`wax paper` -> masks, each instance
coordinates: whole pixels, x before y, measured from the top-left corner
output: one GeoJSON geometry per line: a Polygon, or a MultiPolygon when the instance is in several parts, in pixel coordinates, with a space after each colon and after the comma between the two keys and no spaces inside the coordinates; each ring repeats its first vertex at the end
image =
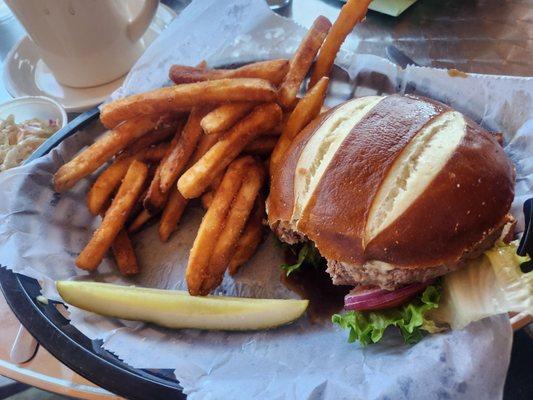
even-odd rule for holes
{"type": "MultiPolygon", "coordinates": [[[[185,330],[174,331],[143,324],[101,317],[69,306],[71,323],[91,338],[103,339],[104,347],[132,366],[140,368],[171,368],[191,399],[263,398],[268,399],[388,399],[501,398],[510,355],[512,332],[507,316],[498,316],[474,323],[463,330],[429,336],[413,347],[404,345],[398,335],[389,332],[382,343],[365,348],[345,342],[347,334],[326,320],[312,325],[306,317],[291,325],[270,331],[251,333],[232,333],[185,330]]],[[[62,194],[53,192],[52,176],[59,166],[104,131],[98,122],[65,141],[48,155],[27,165],[0,174],[0,264],[13,270],[40,279],[45,297],[59,299],[52,281],[59,279],[92,280],[172,289],[185,287],[183,274],[188,254],[203,212],[200,208],[190,207],[169,243],[161,244],[154,225],[133,237],[143,272],[133,280],[118,276],[111,258],[106,258],[96,273],[90,274],[75,268],[74,259],[88,241],[99,220],[91,215],[85,207],[85,195],[96,174],[81,181],[74,189],[62,194]]],[[[401,69],[378,57],[342,51],[337,61],[349,74],[337,68],[327,103],[332,105],[351,97],[378,93],[411,92],[428,95],[451,104],[491,130],[502,132],[508,142],[506,149],[517,167],[517,195],[513,210],[517,218],[521,218],[519,207],[533,187],[533,83],[531,79],[475,75],[456,77],[443,70],[420,68],[401,69]]],[[[138,62],[114,98],[169,84],[166,74],[171,63],[195,65],[204,58],[211,66],[290,55],[305,32],[303,28],[270,12],[262,0],[231,0],[224,2],[206,0],[193,2],[152,45],[138,62]]],[[[227,276],[216,293],[255,297],[288,298],[297,296],[281,285],[279,265],[284,258],[270,236],[261,246],[256,256],[234,278],[227,276]]]]}

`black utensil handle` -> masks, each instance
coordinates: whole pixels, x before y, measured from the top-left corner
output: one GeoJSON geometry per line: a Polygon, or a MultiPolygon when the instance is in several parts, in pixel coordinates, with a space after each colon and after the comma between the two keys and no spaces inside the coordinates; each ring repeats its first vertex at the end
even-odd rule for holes
{"type": "Polygon", "coordinates": [[[525,222],[525,227],[523,235],[521,239],[517,251],[517,255],[524,256],[528,255],[533,258],[533,197],[524,202],[523,209],[524,216],[525,222]]]}

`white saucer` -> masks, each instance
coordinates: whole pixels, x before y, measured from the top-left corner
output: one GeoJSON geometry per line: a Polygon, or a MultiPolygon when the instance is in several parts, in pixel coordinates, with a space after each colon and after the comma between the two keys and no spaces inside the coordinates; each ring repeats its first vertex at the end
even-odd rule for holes
{"type": "MultiPolygon", "coordinates": [[[[4,82],[7,90],[13,97],[28,96],[46,96],[55,100],[68,112],[81,112],[99,104],[123,83],[124,76],[114,81],[101,86],[86,88],[74,88],[62,85],[58,83],[49,69],[41,59],[33,42],[26,36],[13,47],[8,54],[4,66],[4,82]]],[[[147,48],[174,18],[177,14],[167,6],[160,4],[151,25],[141,40],[147,48]]]]}

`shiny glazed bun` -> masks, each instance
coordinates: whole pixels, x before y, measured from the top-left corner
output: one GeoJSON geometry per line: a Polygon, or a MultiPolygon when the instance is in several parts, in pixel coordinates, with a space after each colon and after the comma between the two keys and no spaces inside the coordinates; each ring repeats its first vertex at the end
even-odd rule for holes
{"type": "Polygon", "coordinates": [[[322,255],[328,259],[328,271],[336,284],[373,284],[389,288],[416,281],[424,281],[443,274],[460,266],[465,258],[476,256],[495,242],[509,218],[507,214],[514,196],[514,168],[494,136],[460,113],[438,102],[420,97],[394,95],[385,97],[371,96],[348,101],[320,116],[303,130],[292,143],[285,158],[277,165],[271,165],[271,188],[267,206],[269,224],[282,240],[289,243],[312,239],[322,255]]]}

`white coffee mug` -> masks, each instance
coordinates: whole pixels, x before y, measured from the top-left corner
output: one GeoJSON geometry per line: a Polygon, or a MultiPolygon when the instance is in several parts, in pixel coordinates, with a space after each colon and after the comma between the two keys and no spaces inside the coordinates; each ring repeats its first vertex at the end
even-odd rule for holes
{"type": "Polygon", "coordinates": [[[43,60],[61,84],[74,87],[88,87],[101,85],[117,79],[128,71],[144,50],[143,44],[140,39],[150,25],[158,6],[159,0],[145,0],[137,16],[131,16],[131,0],[4,0],[24,27],[37,48],[43,60]]]}

